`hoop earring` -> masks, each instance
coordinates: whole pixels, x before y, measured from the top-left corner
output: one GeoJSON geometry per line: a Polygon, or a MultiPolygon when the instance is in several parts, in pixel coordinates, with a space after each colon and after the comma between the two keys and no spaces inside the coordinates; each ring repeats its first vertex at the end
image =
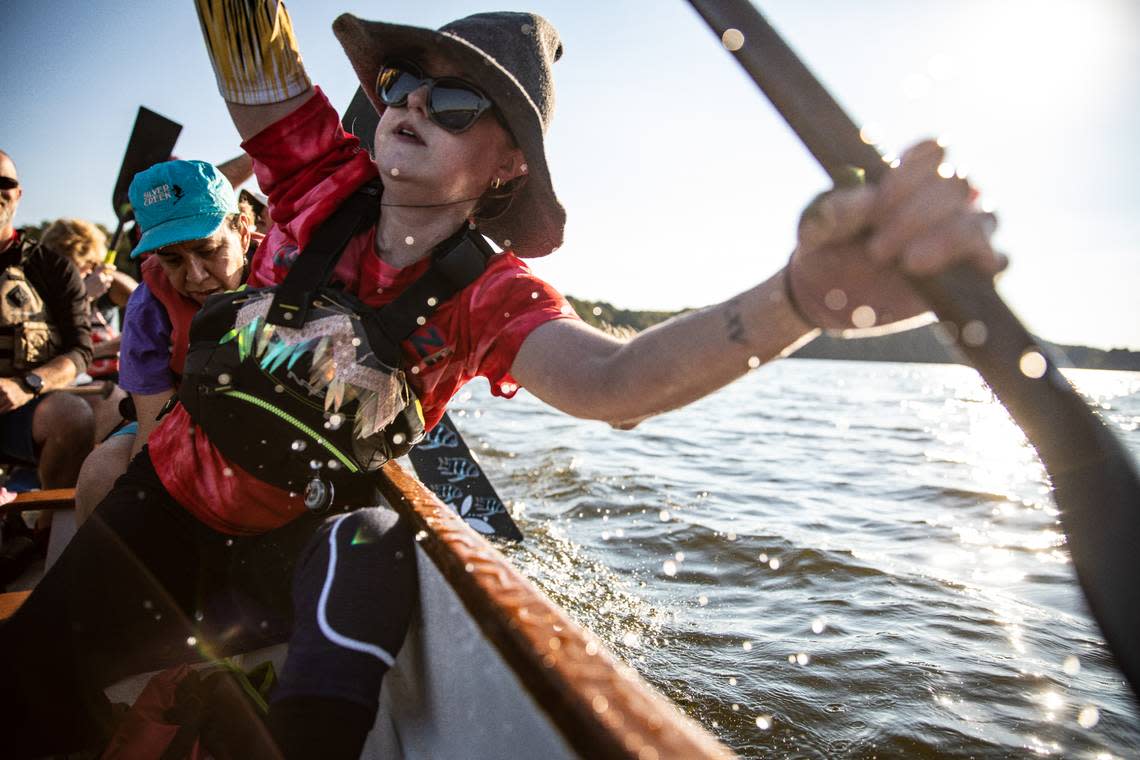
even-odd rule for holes
{"type": "Polygon", "coordinates": [[[491,184],[491,188],[496,190],[502,187],[504,183],[502,179],[496,176],[492,179],[491,184]]]}

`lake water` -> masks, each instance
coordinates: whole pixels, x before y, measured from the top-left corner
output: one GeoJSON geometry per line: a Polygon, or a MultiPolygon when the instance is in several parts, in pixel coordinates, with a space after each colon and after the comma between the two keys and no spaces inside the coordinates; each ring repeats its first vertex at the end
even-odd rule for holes
{"type": "MultiPolygon", "coordinates": [[[[1140,714],[1084,606],[1042,467],[1020,433],[971,368],[949,366],[787,360],[763,368],[702,402],[624,432],[560,415],[524,393],[507,403],[478,388],[456,400],[452,414],[529,538],[507,553],[526,575],[681,707],[741,755],[752,757],[1140,757],[1140,714]]],[[[1140,373],[1072,371],[1068,375],[1140,459],[1140,373]]]]}

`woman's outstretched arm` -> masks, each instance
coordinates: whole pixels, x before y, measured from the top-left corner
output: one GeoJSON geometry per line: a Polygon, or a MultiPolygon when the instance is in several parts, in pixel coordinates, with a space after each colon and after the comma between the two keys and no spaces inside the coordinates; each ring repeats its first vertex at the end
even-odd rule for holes
{"type": "Polygon", "coordinates": [[[974,193],[964,179],[945,175],[943,149],[934,142],[922,142],[910,150],[877,188],[864,186],[830,192],[808,208],[800,223],[797,248],[788,266],[763,283],[723,303],[676,317],[623,342],[573,320],[558,320],[539,327],[524,341],[513,363],[511,375],[536,396],[569,414],[627,427],[644,418],[688,404],[716,390],[814,334],[816,329],[849,330],[898,324],[928,309],[902,275],[925,276],[965,261],[993,276],[1004,266],[1004,258],[994,252],[989,241],[994,228],[994,218],[973,208],[974,193]]]}

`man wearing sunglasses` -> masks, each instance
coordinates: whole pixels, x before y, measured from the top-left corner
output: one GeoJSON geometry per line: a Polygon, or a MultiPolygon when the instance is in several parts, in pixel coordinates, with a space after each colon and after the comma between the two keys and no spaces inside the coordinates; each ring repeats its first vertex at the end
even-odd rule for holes
{"type": "Polygon", "coordinates": [[[37,466],[42,488],[74,487],[81,463],[93,446],[94,420],[89,404],[70,394],[47,392],[68,386],[87,368],[92,352],[86,292],[78,269],[65,257],[43,248],[12,225],[23,192],[14,163],[8,154],[0,150],[0,457],[7,462],[37,466]]]}

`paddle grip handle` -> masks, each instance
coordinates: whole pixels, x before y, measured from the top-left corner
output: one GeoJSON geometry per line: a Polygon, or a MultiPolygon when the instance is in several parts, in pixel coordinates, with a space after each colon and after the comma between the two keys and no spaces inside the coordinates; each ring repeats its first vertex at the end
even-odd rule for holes
{"type": "MultiPolygon", "coordinates": [[[[1050,477],[1075,566],[1089,605],[1135,694],[1140,695],[1140,585],[1135,579],[1140,578],[1140,481],[1133,458],[1103,422],[1088,408],[1048,354],[1019,322],[994,289],[992,280],[969,265],[961,264],[938,275],[909,280],[943,322],[952,325],[957,348],[978,371],[1035,448],[1050,477]]],[[[862,168],[869,183],[880,180],[889,168],[877,150],[862,139],[860,129],[749,0],[688,0],[729,50],[828,174],[837,182],[850,176],[850,167],[862,168]]]]}

